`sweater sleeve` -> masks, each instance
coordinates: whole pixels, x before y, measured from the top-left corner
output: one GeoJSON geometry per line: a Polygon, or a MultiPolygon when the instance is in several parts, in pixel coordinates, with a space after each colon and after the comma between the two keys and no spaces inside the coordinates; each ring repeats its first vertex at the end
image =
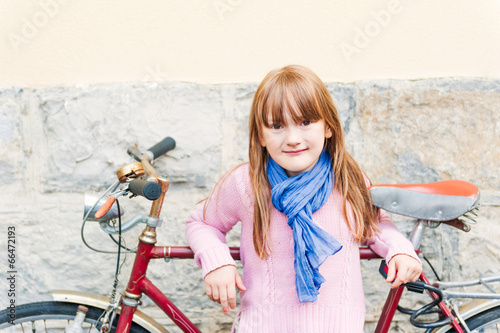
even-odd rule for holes
{"type": "Polygon", "coordinates": [[[399,254],[405,254],[415,259],[420,262],[420,260],[414,249],[412,244],[397,228],[392,221],[388,213],[380,209],[377,225],[380,230],[374,237],[366,241],[366,244],[375,252],[389,262],[392,257],[399,254]]]}
{"type": "Polygon", "coordinates": [[[189,244],[195,254],[195,261],[202,270],[203,278],[212,271],[220,267],[227,265],[236,265],[226,244],[225,236],[240,219],[240,210],[242,206],[241,190],[239,187],[243,186],[241,179],[242,166],[228,173],[221,179],[206,201],[198,205],[186,222],[186,236],[189,244]]]}

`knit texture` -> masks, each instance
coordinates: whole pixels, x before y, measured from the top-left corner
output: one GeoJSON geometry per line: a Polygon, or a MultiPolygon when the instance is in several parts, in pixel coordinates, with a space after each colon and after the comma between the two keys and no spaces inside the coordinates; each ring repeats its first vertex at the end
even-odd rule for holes
{"type": "MultiPolygon", "coordinates": [[[[340,194],[334,189],[323,207],[312,214],[314,222],[336,239],[343,245],[343,249],[333,256],[329,256],[319,269],[326,280],[321,287],[317,302],[300,304],[295,289],[294,258],[294,245],[292,231],[288,225],[286,215],[273,208],[271,213],[269,258],[260,259],[255,252],[252,238],[253,226],[253,195],[250,181],[248,164],[244,164],[231,172],[215,189],[206,206],[205,217],[203,213],[203,203],[198,207],[187,221],[186,234],[189,244],[195,253],[195,261],[202,268],[203,277],[213,270],[225,265],[235,265],[225,241],[225,235],[236,223],[241,222],[241,234],[240,238],[241,258],[244,269],[242,280],[248,290],[240,293],[241,302],[240,311],[235,323],[238,333],[260,332],[307,333],[331,332],[338,333],[363,332],[365,309],[359,254],[359,247],[347,225],[342,213],[342,202],[340,194]]],[[[388,261],[396,254],[406,254],[418,259],[410,242],[399,232],[385,212],[381,212],[378,223],[380,232],[366,244],[388,261]]],[[[352,211],[348,209],[349,218],[353,220],[352,211]]]]}

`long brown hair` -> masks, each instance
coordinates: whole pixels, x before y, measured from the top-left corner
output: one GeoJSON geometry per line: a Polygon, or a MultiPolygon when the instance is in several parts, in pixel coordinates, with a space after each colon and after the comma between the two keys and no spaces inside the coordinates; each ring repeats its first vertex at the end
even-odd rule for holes
{"type": "Polygon", "coordinates": [[[325,141],[325,147],[329,152],[332,159],[332,165],[335,187],[343,197],[343,213],[349,228],[353,233],[356,240],[361,242],[372,237],[379,230],[375,223],[378,213],[378,209],[372,205],[367,188],[367,179],[356,162],[345,149],[344,136],[339,117],[331,96],[325,85],[317,75],[307,68],[295,64],[271,71],[263,80],[256,91],[251,108],[249,123],[249,152],[250,176],[255,198],[253,233],[253,240],[255,249],[260,258],[268,257],[269,241],[270,215],[271,208],[270,197],[270,185],[268,180],[266,167],[269,156],[266,148],[260,145],[263,126],[269,126],[269,119],[277,123],[285,123],[285,109],[294,121],[306,120],[315,121],[323,120],[326,127],[332,131],[333,135],[325,141]],[[347,211],[349,204],[352,209],[355,221],[349,221],[347,211]]]}

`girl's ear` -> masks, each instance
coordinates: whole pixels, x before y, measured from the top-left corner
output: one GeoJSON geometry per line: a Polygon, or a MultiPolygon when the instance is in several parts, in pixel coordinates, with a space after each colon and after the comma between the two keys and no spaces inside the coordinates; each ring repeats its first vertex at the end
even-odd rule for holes
{"type": "Polygon", "coordinates": [[[325,138],[331,138],[333,134],[333,133],[330,127],[328,126],[326,126],[325,133],[325,138]]]}

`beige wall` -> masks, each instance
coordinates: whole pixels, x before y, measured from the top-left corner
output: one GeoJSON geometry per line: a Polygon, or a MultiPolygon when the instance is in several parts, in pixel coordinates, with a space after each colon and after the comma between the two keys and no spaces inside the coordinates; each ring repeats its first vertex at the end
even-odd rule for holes
{"type": "Polygon", "coordinates": [[[467,0],[414,1],[392,0],[363,1],[287,0],[260,1],[228,0],[183,1],[155,0],[144,1],[54,0],[8,1],[0,0],[1,9],[0,16],[0,86],[53,86],[94,83],[149,81],[185,81],[208,83],[258,82],[270,69],[290,63],[299,63],[311,67],[326,81],[348,82],[371,79],[412,79],[436,77],[469,77],[500,78],[500,0],[473,1],[467,0]]]}

